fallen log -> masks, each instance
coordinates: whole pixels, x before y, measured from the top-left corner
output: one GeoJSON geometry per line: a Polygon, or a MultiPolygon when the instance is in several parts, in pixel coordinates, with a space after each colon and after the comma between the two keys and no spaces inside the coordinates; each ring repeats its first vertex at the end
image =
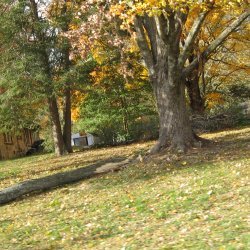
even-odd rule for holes
{"type": "Polygon", "coordinates": [[[5,204],[10,202],[22,196],[35,192],[39,192],[51,189],[57,187],[75,182],[95,176],[101,174],[115,171],[119,170],[127,165],[132,162],[131,158],[121,160],[121,159],[114,159],[108,162],[101,162],[91,165],[73,170],[61,173],[59,173],[44,177],[41,178],[28,180],[12,186],[7,188],[0,191],[0,204],[5,204]]]}

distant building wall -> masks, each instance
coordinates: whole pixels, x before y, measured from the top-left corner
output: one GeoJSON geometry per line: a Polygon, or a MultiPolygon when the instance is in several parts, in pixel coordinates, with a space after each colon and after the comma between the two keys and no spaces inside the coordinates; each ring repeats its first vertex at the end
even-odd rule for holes
{"type": "Polygon", "coordinates": [[[13,134],[15,133],[0,133],[0,160],[7,159],[9,159],[22,156],[26,154],[26,153],[30,147],[34,142],[35,141],[39,139],[39,137],[38,133],[28,129],[24,129],[19,133],[13,134]]]}

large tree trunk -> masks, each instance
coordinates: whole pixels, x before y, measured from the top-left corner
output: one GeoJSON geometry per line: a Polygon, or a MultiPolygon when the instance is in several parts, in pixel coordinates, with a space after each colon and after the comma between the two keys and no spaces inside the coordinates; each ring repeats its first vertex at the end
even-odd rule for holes
{"type": "Polygon", "coordinates": [[[177,83],[173,83],[164,76],[158,75],[156,82],[157,83],[153,83],[155,96],[156,97],[159,115],[159,120],[160,124],[159,131],[159,139],[156,145],[151,149],[151,153],[155,153],[167,147],[177,149],[177,151],[185,152],[187,148],[188,148],[195,142],[195,138],[192,130],[188,112],[187,112],[185,96],[185,84],[179,78],[177,83]]]}
{"type": "MultiPolygon", "coordinates": [[[[179,21],[176,21],[176,17],[174,12],[169,13],[168,22],[164,15],[152,18],[148,17],[142,18],[138,16],[135,20],[135,26],[137,34],[137,41],[147,66],[157,103],[159,118],[159,139],[156,145],[151,149],[151,153],[156,153],[162,149],[169,147],[180,152],[185,152],[196,140],[192,130],[188,112],[187,113],[185,94],[185,77],[183,77],[183,67],[179,58],[180,52],[179,44],[181,32],[181,26],[179,21]],[[145,32],[146,30],[151,44],[151,49],[148,44],[145,32]]],[[[179,20],[185,20],[185,15],[179,15],[179,20]]]]}
{"type": "Polygon", "coordinates": [[[50,97],[48,100],[50,115],[52,123],[53,133],[53,138],[54,142],[55,150],[56,155],[60,156],[64,154],[65,150],[65,147],[62,132],[59,114],[57,103],[55,97],[50,97]]]}
{"type": "Polygon", "coordinates": [[[66,150],[68,153],[72,153],[73,152],[71,142],[71,133],[72,129],[71,118],[71,91],[69,87],[68,86],[65,90],[65,94],[64,96],[65,100],[64,107],[64,120],[63,133],[63,137],[65,145],[66,150]]]}

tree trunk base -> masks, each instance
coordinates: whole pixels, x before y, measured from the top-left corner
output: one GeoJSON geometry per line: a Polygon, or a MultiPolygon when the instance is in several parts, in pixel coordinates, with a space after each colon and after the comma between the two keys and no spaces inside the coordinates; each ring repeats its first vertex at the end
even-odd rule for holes
{"type": "Polygon", "coordinates": [[[156,154],[163,150],[163,149],[167,147],[164,147],[159,141],[149,150],[149,154],[151,155],[156,154]]]}
{"type": "Polygon", "coordinates": [[[149,155],[153,155],[161,152],[165,150],[170,151],[175,153],[179,153],[183,154],[187,152],[190,149],[194,147],[200,147],[198,148],[204,147],[211,143],[212,141],[209,140],[204,138],[199,137],[197,134],[193,133],[193,138],[190,140],[183,143],[177,143],[167,144],[163,144],[160,140],[148,151],[149,155]]]}

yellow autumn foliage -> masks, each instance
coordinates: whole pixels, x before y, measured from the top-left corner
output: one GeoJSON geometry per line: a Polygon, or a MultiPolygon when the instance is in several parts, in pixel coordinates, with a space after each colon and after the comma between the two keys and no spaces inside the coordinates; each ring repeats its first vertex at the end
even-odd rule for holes
{"type": "MultiPolygon", "coordinates": [[[[148,14],[149,16],[162,14],[167,15],[167,10],[180,10],[185,13],[187,10],[194,15],[200,12],[198,10],[210,8],[212,5],[217,13],[222,12],[226,12],[230,11],[234,14],[238,14],[242,12],[248,5],[248,1],[244,0],[210,0],[206,1],[190,0],[186,1],[182,0],[121,0],[119,1],[115,1],[111,8],[112,14],[120,17],[124,22],[122,27],[126,27],[127,24],[133,23],[133,17],[136,15],[141,15],[148,14]]],[[[187,17],[193,19],[192,14],[187,17]]],[[[219,16],[215,16],[213,18],[215,19],[219,16]]]]}
{"type": "Polygon", "coordinates": [[[72,102],[71,117],[73,122],[78,120],[80,115],[80,104],[83,103],[87,96],[87,94],[81,91],[73,91],[72,96],[72,102]]]}
{"type": "Polygon", "coordinates": [[[216,106],[217,105],[223,104],[225,102],[222,94],[217,92],[213,92],[206,95],[207,108],[210,109],[216,106]]]}

